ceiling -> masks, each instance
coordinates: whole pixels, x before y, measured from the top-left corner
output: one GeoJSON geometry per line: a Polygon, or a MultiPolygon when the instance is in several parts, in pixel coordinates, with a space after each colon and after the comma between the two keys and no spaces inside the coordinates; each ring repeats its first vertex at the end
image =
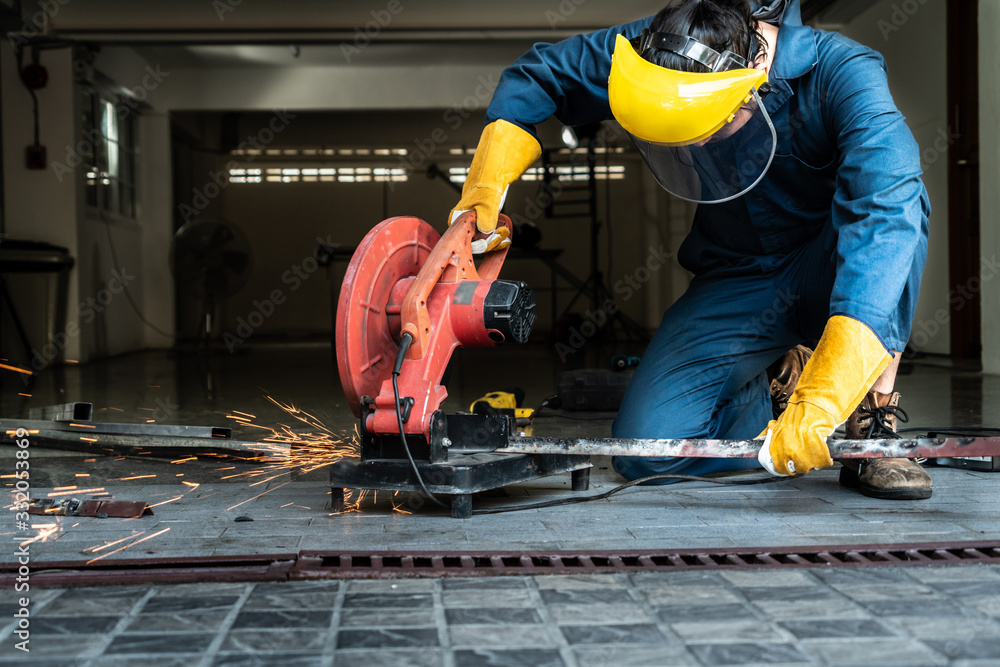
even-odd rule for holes
{"type": "MultiPolygon", "coordinates": [[[[556,41],[570,35],[622,23],[658,12],[666,0],[620,0],[616,2],[593,2],[586,0],[512,0],[483,2],[436,0],[211,0],[74,0],[65,4],[43,0],[22,1],[22,16],[36,16],[37,7],[48,7],[47,21],[55,36],[104,45],[133,45],[147,60],[172,67],[274,67],[343,65],[378,66],[404,63],[430,66],[446,63],[482,64],[512,61],[535,41],[556,41]],[[364,58],[350,57],[364,50],[364,58]]],[[[804,16],[832,23],[855,15],[872,5],[870,0],[802,0],[804,16]]],[[[3,5],[18,4],[12,0],[0,0],[3,5]]]]}

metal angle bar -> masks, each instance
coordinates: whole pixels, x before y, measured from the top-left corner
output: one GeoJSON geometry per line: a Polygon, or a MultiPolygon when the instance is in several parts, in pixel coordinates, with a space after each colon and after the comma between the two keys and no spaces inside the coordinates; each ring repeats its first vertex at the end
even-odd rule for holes
{"type": "MultiPolygon", "coordinates": [[[[292,447],[287,443],[276,443],[260,441],[240,441],[222,438],[189,437],[98,433],[84,429],[77,431],[54,430],[50,429],[27,429],[33,445],[42,444],[49,448],[97,453],[112,453],[128,455],[148,455],[161,456],[178,454],[223,456],[231,458],[257,459],[264,457],[271,459],[287,458],[292,447]]],[[[16,431],[11,429],[5,420],[0,425],[0,444],[13,444],[16,439],[16,431]]]]}
{"type": "MultiPolygon", "coordinates": [[[[762,440],[655,439],[595,438],[580,438],[568,439],[512,437],[504,448],[498,449],[495,453],[560,454],[574,456],[620,456],[718,458],[757,458],[762,440]]],[[[907,458],[924,458],[1000,456],[1000,437],[952,437],[949,438],[845,440],[831,438],[827,441],[832,459],[907,458]]]]}
{"type": "Polygon", "coordinates": [[[96,422],[81,420],[81,426],[69,421],[26,420],[16,420],[0,419],[0,430],[21,429],[30,430],[61,431],[84,434],[97,434],[140,435],[215,439],[228,439],[232,437],[232,429],[228,427],[216,427],[177,425],[96,422]]]}

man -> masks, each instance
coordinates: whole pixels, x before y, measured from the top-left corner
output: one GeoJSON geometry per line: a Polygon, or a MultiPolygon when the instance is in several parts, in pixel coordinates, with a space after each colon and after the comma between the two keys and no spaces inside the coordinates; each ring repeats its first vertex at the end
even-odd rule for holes
{"type": "MultiPolygon", "coordinates": [[[[494,226],[505,188],[540,156],[534,125],[552,116],[569,126],[615,118],[629,134],[661,185],[676,195],[700,203],[691,232],[679,250],[679,262],[695,275],[688,290],[667,312],[634,377],[612,430],[617,438],[765,438],[759,463],[776,475],[804,473],[833,464],[824,440],[846,419],[849,438],[893,436],[899,396],[892,391],[900,354],[908,338],[926,255],[929,203],[922,183],[918,149],[888,91],[883,59],[876,53],[841,36],[802,26],[798,0],[746,1],[686,0],[649,18],[549,45],[540,43],[505,71],[487,113],[487,123],[456,211],[474,209],[490,250],[510,242],[494,226]],[[766,370],[779,359],[776,382],[769,388],[766,370]],[[796,346],[819,338],[815,352],[796,346]],[[772,415],[772,394],[784,409],[772,415]]],[[[912,460],[874,460],[842,468],[840,482],[879,499],[917,499],[931,496],[931,478],[912,460]]],[[[658,459],[618,457],[614,469],[629,479],[667,473],[700,474],[755,467],[758,462],[720,459],[658,459]]]]}

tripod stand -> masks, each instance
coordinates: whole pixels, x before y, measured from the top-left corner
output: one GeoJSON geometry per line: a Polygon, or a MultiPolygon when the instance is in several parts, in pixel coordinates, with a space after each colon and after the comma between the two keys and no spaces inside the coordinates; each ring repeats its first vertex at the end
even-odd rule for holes
{"type": "Polygon", "coordinates": [[[598,215],[596,165],[597,134],[600,128],[599,124],[564,129],[564,141],[573,149],[582,138],[586,143],[586,185],[553,187],[553,181],[558,179],[558,167],[553,163],[551,150],[543,151],[543,170],[544,186],[548,195],[545,216],[550,219],[578,219],[585,216],[579,212],[566,213],[557,211],[572,206],[586,205],[589,222],[589,273],[586,279],[574,285],[577,290],[562,314],[569,312],[581,297],[588,296],[590,303],[590,316],[595,329],[591,338],[598,342],[608,341],[618,342],[617,329],[621,330],[629,342],[644,344],[650,340],[644,327],[623,313],[615,302],[613,295],[607,285],[599,264],[599,246],[602,223],[598,215]],[[562,194],[567,192],[584,192],[586,197],[561,201],[562,194]]]}

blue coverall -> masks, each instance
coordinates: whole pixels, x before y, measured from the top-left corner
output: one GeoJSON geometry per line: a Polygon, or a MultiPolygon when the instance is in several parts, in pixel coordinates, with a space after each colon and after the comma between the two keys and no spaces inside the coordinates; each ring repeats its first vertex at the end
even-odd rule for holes
{"type": "MultiPolygon", "coordinates": [[[[918,147],[889,93],[884,62],[879,54],[840,35],[802,26],[798,0],[790,0],[781,24],[769,80],[774,88],[764,101],[779,137],[775,158],[763,180],[749,193],[728,203],[698,206],[691,231],[678,252],[679,263],[695,275],[686,293],[668,309],[633,378],[612,430],[616,438],[755,438],[772,416],[766,368],[797,343],[819,339],[829,316],[846,315],[867,325],[890,351],[903,350],[908,339],[927,251],[929,201],[922,180],[918,147]]],[[[650,24],[652,17],[553,44],[537,44],[504,72],[487,113],[487,123],[502,118],[534,133],[534,125],[553,116],[568,126],[611,119],[607,86],[616,34],[634,37],[650,24]]],[[[756,460],[617,457],[613,468],[629,479],[664,473],[701,474],[759,466],[756,460]]]]}

